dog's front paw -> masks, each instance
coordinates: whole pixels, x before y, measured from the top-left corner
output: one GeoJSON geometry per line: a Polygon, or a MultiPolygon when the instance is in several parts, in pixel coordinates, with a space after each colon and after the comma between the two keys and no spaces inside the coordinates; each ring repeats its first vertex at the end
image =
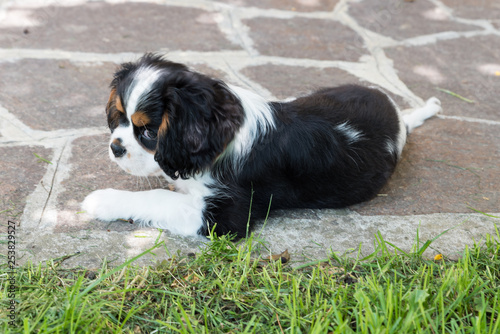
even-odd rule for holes
{"type": "Polygon", "coordinates": [[[127,207],[126,201],[123,198],[126,192],[113,189],[104,189],[102,190],[98,190],[91,193],[84,199],[81,206],[82,210],[94,218],[105,221],[111,221],[123,218],[129,218],[126,213],[127,207]]]}

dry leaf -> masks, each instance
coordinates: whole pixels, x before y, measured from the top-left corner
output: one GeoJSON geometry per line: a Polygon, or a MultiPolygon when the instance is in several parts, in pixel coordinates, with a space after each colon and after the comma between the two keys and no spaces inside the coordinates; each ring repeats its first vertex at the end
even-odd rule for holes
{"type": "Polygon", "coordinates": [[[183,279],[188,282],[192,284],[193,284],[197,283],[200,279],[196,274],[195,276],[192,272],[192,274],[190,274],[184,277],[183,279]]]}
{"type": "Polygon", "coordinates": [[[288,252],[288,250],[285,250],[285,251],[279,254],[272,255],[266,258],[265,260],[274,261],[281,260],[281,263],[287,263],[290,259],[290,255],[288,252]]]}

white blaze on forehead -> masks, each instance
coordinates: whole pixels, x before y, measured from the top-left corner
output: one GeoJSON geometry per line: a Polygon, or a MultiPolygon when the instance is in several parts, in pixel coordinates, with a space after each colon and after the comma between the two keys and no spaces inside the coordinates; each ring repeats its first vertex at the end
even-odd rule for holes
{"type": "Polygon", "coordinates": [[[135,111],[141,99],[149,93],[151,89],[153,84],[157,81],[160,76],[161,70],[150,67],[141,67],[135,72],[133,81],[132,82],[127,90],[126,95],[127,95],[126,104],[127,115],[130,121],[131,116],[135,111]]]}

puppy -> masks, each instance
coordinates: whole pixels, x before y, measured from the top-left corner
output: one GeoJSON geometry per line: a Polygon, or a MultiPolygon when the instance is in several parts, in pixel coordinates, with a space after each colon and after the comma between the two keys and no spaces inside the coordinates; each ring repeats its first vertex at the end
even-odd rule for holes
{"type": "Polygon", "coordinates": [[[378,89],[352,85],[321,89],[307,96],[288,102],[269,102],[252,92],[190,70],[184,65],[166,60],[157,55],[147,54],[137,62],[123,64],[114,76],[106,112],[111,135],[109,157],[128,173],[139,176],[163,176],[175,186],[175,191],[163,189],[135,192],[108,189],[94,191],[83,201],[82,208],[94,218],[106,221],[128,218],[147,226],[165,229],[180,235],[207,235],[213,231],[218,235],[230,233],[244,238],[254,220],[265,216],[269,209],[304,208],[341,208],[372,199],[392,175],[405,144],[407,133],[441,110],[439,99],[431,98],[424,107],[403,118],[394,102],[378,89]]]}

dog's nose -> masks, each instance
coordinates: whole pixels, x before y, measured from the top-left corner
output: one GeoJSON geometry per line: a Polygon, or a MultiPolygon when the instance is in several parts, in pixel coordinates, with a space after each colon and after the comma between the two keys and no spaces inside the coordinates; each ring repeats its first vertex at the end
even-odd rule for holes
{"type": "Polygon", "coordinates": [[[116,158],[119,158],[125,155],[126,151],[125,147],[124,147],[118,142],[113,141],[110,145],[111,150],[116,158]]]}

